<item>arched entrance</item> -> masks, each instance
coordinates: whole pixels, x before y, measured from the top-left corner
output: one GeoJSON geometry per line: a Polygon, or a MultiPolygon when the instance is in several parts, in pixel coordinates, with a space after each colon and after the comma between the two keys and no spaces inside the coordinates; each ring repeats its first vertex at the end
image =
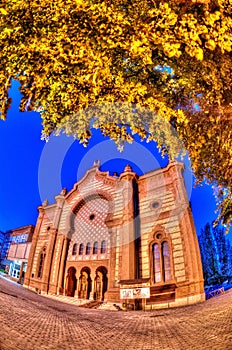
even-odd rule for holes
{"type": "Polygon", "coordinates": [[[103,301],[104,299],[105,292],[107,291],[108,278],[107,277],[107,270],[105,267],[101,266],[102,267],[98,267],[96,271],[96,275],[94,283],[94,299],[97,300],[103,301]]]}
{"type": "Polygon", "coordinates": [[[89,299],[90,296],[92,280],[91,281],[90,272],[91,272],[89,268],[87,267],[83,267],[81,271],[79,281],[79,286],[78,297],[82,299],[89,299]]]}
{"type": "Polygon", "coordinates": [[[76,274],[76,269],[74,267],[70,267],[68,270],[66,280],[66,296],[69,296],[74,297],[76,288],[77,281],[76,274]]]}

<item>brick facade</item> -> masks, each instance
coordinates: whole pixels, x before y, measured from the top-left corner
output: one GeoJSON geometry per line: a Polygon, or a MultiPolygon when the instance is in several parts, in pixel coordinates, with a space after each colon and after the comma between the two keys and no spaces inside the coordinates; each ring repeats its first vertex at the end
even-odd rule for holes
{"type": "MultiPolygon", "coordinates": [[[[201,262],[198,244],[191,212],[182,175],[183,164],[178,162],[171,162],[166,168],[155,170],[139,177],[132,170],[130,166],[126,166],[123,173],[117,178],[99,170],[99,165],[96,161],[94,165],[85,175],[67,194],[65,188],[56,198],[56,203],[50,206],[46,201],[39,208],[39,214],[33,237],[24,284],[25,287],[44,293],[63,294],[80,298],[103,300],[110,302],[120,302],[120,289],[149,288],[150,296],[146,301],[146,308],[172,307],[204,301],[204,286],[201,262]]],[[[138,299],[137,306],[141,306],[144,301],[138,299]]]]}

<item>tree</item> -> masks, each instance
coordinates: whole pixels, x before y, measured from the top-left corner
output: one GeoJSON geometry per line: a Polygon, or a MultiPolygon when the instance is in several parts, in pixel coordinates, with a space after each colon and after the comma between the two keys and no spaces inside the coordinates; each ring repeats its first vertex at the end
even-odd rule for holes
{"type": "Polygon", "coordinates": [[[232,249],[229,242],[226,238],[224,229],[220,227],[214,227],[208,223],[207,223],[200,233],[198,237],[199,245],[201,254],[202,262],[205,284],[211,284],[220,283],[225,280],[229,277],[232,277],[232,272],[231,268],[232,260],[232,249]]]}
{"type": "Polygon", "coordinates": [[[230,240],[227,240],[227,244],[228,260],[228,268],[227,272],[228,276],[232,276],[232,247],[229,241],[230,240]]]}
{"type": "Polygon", "coordinates": [[[229,250],[228,252],[227,247],[228,249],[225,235],[225,231],[222,228],[218,227],[213,227],[212,232],[212,236],[215,242],[218,262],[220,274],[222,277],[228,275],[228,269],[229,255],[229,250]]]}
{"type": "Polygon", "coordinates": [[[199,237],[198,237],[201,255],[205,284],[210,285],[213,281],[217,281],[219,277],[220,273],[219,265],[218,264],[216,248],[214,242],[210,225],[208,222],[201,231],[201,233],[199,237]]]}
{"type": "Polygon", "coordinates": [[[199,182],[205,178],[219,190],[219,219],[225,224],[229,224],[232,216],[231,182],[232,162],[231,128],[232,66],[231,61],[232,35],[231,0],[172,1],[138,0],[55,0],[51,2],[32,0],[3,0],[0,10],[0,109],[1,117],[5,119],[11,102],[8,93],[13,78],[21,83],[20,91],[23,95],[20,106],[21,111],[28,110],[40,110],[43,123],[43,137],[47,138],[52,132],[72,134],[86,145],[91,135],[91,127],[100,128],[103,134],[111,137],[121,148],[125,142],[133,142],[134,133],[138,133],[141,139],[156,140],[164,152],[168,152],[171,158],[175,157],[182,148],[171,128],[166,126],[172,125],[187,150],[192,161],[192,167],[199,182]]]}

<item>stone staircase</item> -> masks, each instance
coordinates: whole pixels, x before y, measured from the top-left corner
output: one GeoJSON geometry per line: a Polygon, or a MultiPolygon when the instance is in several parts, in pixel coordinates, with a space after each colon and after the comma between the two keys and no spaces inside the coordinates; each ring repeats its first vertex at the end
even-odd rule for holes
{"type": "Polygon", "coordinates": [[[103,302],[101,301],[94,300],[88,301],[85,300],[85,304],[80,305],[80,307],[89,308],[94,308],[96,309],[100,307],[103,302]]]}
{"type": "Polygon", "coordinates": [[[123,309],[118,305],[110,303],[105,302],[101,302],[103,303],[97,308],[100,310],[106,310],[115,311],[119,311],[123,309]]]}
{"type": "Polygon", "coordinates": [[[86,299],[79,299],[75,297],[71,297],[62,295],[49,294],[41,293],[41,295],[47,298],[48,298],[62,302],[69,304],[78,305],[76,306],[81,306],[87,303],[86,299]]]}
{"type": "Polygon", "coordinates": [[[74,305],[85,308],[91,308],[95,309],[104,310],[117,311],[122,310],[120,306],[112,303],[102,302],[104,301],[93,300],[79,299],[76,297],[70,297],[68,296],[51,294],[41,293],[42,296],[65,303],[74,305]]]}

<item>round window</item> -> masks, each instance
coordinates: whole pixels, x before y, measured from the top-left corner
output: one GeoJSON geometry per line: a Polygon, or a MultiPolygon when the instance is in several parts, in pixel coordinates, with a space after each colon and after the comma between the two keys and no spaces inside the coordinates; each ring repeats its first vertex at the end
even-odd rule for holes
{"type": "Polygon", "coordinates": [[[156,201],[152,203],[152,208],[156,209],[157,208],[159,207],[159,202],[156,201]]]}
{"type": "Polygon", "coordinates": [[[94,220],[95,216],[94,214],[91,214],[89,217],[90,220],[94,220]]]}

